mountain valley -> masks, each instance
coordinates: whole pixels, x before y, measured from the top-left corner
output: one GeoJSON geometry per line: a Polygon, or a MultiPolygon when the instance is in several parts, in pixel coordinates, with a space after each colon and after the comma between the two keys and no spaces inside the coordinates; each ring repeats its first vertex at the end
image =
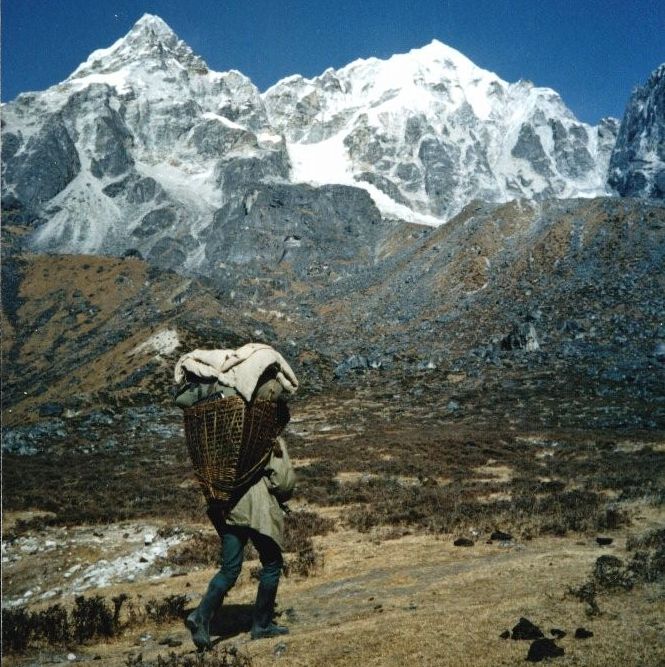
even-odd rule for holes
{"type": "Polygon", "coordinates": [[[633,94],[624,120],[604,119],[595,128],[576,119],[555,91],[524,82],[508,83],[438,41],[387,60],[363,59],[310,80],[291,76],[262,93],[240,72],[215,73],[158,17],[146,15],[114,46],[94,52],[66,81],[43,92],[24,94],[2,108],[3,655],[11,664],[203,665],[336,664],[511,665],[526,658],[526,644],[498,638],[522,616],[570,631],[560,665],[660,665],[664,613],[665,429],[665,142],[665,79],[661,67],[633,94]],[[172,403],[173,368],[180,355],[195,348],[234,348],[249,341],[268,343],[284,354],[301,382],[286,435],[299,478],[287,556],[292,572],[280,592],[280,612],[293,630],[285,641],[248,642],[245,623],[254,586],[248,569],[222,617],[222,639],[211,656],[192,658],[182,617],[215,567],[217,542],[186,453],[180,409],[172,403]],[[111,634],[67,629],[81,597],[116,611],[111,634]],[[574,628],[586,624],[596,635],[584,642],[573,639],[574,628]],[[61,634],[44,634],[44,620],[58,617],[61,634]],[[600,576],[609,562],[616,579],[600,576]]]}

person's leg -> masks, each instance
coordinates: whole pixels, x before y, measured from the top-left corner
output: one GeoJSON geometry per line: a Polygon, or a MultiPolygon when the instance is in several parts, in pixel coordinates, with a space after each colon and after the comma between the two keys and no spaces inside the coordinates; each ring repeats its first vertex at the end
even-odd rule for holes
{"type": "Polygon", "coordinates": [[[261,572],[253,616],[253,623],[251,631],[251,639],[257,639],[285,634],[289,632],[288,628],[273,623],[273,618],[275,602],[283,560],[281,550],[277,544],[271,538],[252,531],[251,538],[258,552],[263,567],[261,572]]]}
{"type": "Polygon", "coordinates": [[[244,548],[248,538],[247,530],[229,526],[223,531],[222,538],[221,557],[222,561],[221,568],[210,580],[207,590],[197,608],[186,618],[186,624],[192,635],[192,639],[198,649],[203,650],[211,647],[209,632],[209,625],[214,613],[222,603],[224,597],[236,582],[242,566],[244,548]]]}

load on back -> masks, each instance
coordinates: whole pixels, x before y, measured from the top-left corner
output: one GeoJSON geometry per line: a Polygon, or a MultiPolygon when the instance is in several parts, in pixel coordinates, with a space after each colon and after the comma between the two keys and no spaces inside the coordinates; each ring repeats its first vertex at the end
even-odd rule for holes
{"type": "Polygon", "coordinates": [[[289,412],[285,398],[297,390],[298,381],[288,363],[278,352],[268,345],[251,343],[234,350],[195,350],[184,355],[177,362],[174,373],[176,384],[175,403],[183,409],[186,442],[195,473],[207,500],[232,504],[265,466],[280,434],[289,421],[289,412]]]}

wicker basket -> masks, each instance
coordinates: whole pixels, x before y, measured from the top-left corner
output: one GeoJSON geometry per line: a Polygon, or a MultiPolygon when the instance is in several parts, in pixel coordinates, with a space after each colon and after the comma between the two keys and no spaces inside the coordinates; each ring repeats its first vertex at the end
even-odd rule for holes
{"type": "Polygon", "coordinates": [[[195,472],[207,500],[228,501],[251,480],[266,463],[276,439],[289,421],[288,408],[284,402],[255,401],[249,405],[241,398],[236,396],[203,402],[184,409],[184,423],[186,442],[195,472]]]}

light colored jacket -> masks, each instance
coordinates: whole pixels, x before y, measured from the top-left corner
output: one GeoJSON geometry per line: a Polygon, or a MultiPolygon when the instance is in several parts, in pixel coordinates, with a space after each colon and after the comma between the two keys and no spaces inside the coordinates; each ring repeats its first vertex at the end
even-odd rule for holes
{"type": "Polygon", "coordinates": [[[231,510],[226,520],[228,525],[247,526],[273,539],[283,551],[284,545],[283,539],[284,531],[284,513],[279,503],[288,500],[295,486],[295,473],[289,457],[284,438],[278,437],[277,442],[281,451],[281,457],[273,452],[266,466],[266,474],[250,487],[231,510]]]}

